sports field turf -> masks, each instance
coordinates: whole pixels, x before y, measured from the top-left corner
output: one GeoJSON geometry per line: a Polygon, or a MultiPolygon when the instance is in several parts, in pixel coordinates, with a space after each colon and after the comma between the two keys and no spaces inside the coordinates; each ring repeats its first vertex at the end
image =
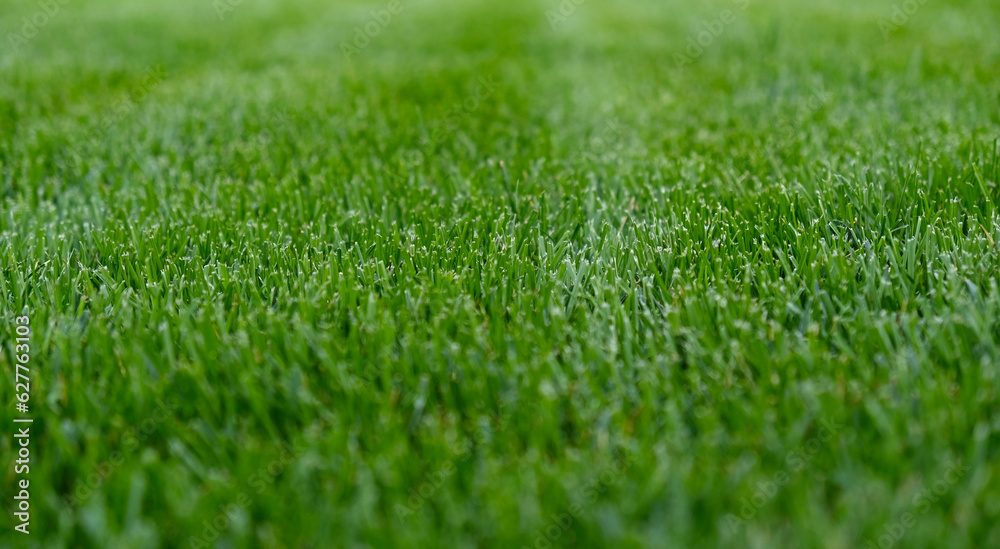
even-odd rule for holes
{"type": "Polygon", "coordinates": [[[1000,5],[991,0],[446,1],[355,2],[273,1],[0,0],[0,396],[4,548],[289,547],[1000,548],[1000,5]]]}

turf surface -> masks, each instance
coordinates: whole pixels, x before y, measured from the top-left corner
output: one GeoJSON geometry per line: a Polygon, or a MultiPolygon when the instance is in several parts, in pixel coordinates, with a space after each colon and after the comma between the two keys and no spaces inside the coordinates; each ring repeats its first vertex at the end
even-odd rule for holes
{"type": "Polygon", "coordinates": [[[30,474],[15,474],[15,429],[3,438],[4,547],[1000,547],[1000,289],[997,282],[1000,190],[1000,9],[995,2],[819,0],[429,2],[89,1],[41,5],[3,0],[0,11],[0,271],[3,421],[33,417],[30,474]],[[30,316],[30,412],[15,411],[16,317],[30,316]],[[31,479],[30,535],[17,532],[12,495],[20,478],[31,479]]]}

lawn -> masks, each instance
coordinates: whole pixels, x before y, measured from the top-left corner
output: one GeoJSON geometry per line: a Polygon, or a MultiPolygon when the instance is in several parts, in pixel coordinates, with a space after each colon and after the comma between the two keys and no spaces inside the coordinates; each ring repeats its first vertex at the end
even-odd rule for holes
{"type": "Polygon", "coordinates": [[[605,0],[396,0],[339,3],[314,0],[0,1],[0,410],[4,548],[290,547],[938,548],[1000,548],[1000,4],[986,0],[605,0]]]}

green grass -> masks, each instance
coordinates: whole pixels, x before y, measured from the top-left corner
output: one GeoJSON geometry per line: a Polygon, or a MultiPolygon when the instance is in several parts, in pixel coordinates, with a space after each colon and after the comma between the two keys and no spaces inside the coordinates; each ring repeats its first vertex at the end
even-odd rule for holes
{"type": "Polygon", "coordinates": [[[342,49],[385,3],[245,0],[220,20],[211,0],[147,3],[107,0],[71,1],[15,53],[9,38],[39,6],[0,1],[0,368],[4,510],[1,547],[828,547],[908,547],[1000,547],[1000,187],[1000,9],[995,2],[928,0],[885,38],[879,24],[894,15],[890,0],[586,1],[553,28],[546,14],[558,1],[402,1],[402,10],[348,61],[342,49]],[[31,314],[31,468],[27,478],[14,472],[14,317],[31,314]],[[691,63],[678,68],[675,56],[726,8],[734,18],[691,63]],[[14,487],[21,477],[31,481],[31,534],[14,532],[14,487]],[[223,525],[217,539],[198,545],[213,518],[223,525]]]}

